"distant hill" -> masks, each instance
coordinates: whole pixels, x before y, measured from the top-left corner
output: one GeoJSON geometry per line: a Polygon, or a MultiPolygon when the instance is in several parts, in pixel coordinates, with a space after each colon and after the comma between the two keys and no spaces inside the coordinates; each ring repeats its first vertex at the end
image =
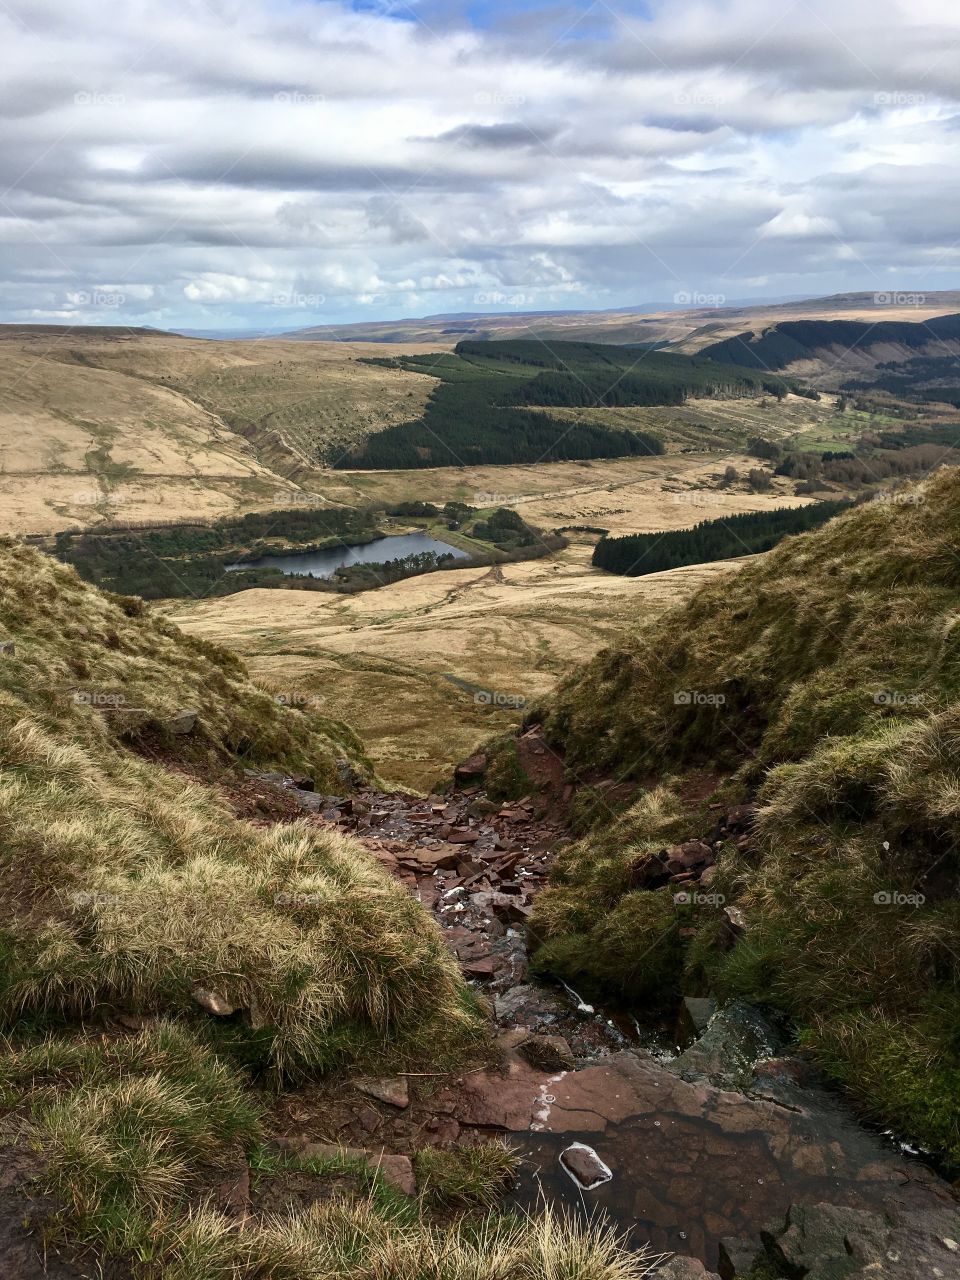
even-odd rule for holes
{"type": "Polygon", "coordinates": [[[702,354],[711,359],[757,370],[797,372],[812,381],[860,391],[872,387],[906,398],[960,404],[960,313],[915,322],[905,321],[807,320],[781,322],[763,331],[750,331],[704,348],[702,354]]]}
{"type": "Polygon", "coordinates": [[[783,379],[686,356],[597,344],[515,340],[498,342],[461,341],[452,354],[408,357],[397,363],[404,369],[429,373],[439,380],[421,416],[367,436],[360,445],[339,457],[334,465],[350,469],[384,469],[522,463],[663,453],[661,440],[651,434],[591,420],[552,417],[549,410],[624,406],[681,405],[691,396],[727,398],[786,393],[783,379]]]}
{"type": "Polygon", "coordinates": [[[691,305],[667,309],[654,303],[608,310],[509,311],[448,314],[398,320],[312,326],[282,335],[290,341],[425,342],[468,337],[486,341],[519,338],[570,340],[620,344],[662,342],[689,351],[751,328],[761,329],[782,320],[815,316],[855,319],[919,320],[960,310],[960,290],[921,293],[853,293],[786,301],[730,302],[710,299],[697,306],[698,295],[690,294],[691,305]]]}

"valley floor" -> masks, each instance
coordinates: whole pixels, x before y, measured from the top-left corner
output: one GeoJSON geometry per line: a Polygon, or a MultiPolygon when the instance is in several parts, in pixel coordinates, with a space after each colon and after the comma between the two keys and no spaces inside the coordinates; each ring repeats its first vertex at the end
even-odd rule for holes
{"type": "Polygon", "coordinates": [[[166,608],[172,618],[188,632],[229,646],[241,654],[258,682],[295,705],[312,705],[355,726],[382,776],[402,786],[428,789],[483,738],[518,724],[525,708],[547,694],[572,665],[588,658],[641,615],[652,617],[717,576],[735,571],[739,561],[726,561],[631,579],[599,573],[589,566],[590,547],[585,542],[549,559],[494,567],[433,573],[348,597],[296,591],[252,590],[200,603],[177,601],[166,608]]]}

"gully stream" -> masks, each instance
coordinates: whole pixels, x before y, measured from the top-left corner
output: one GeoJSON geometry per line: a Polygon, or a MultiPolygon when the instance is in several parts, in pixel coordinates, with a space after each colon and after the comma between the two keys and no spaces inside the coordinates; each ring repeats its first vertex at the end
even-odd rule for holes
{"type": "MultiPolygon", "coordinates": [[[[789,1052],[779,1034],[758,1010],[740,1004],[717,1010],[704,998],[683,1001],[675,1025],[642,1026],[642,1014],[600,1012],[572,990],[542,986],[529,976],[524,933],[534,898],[546,881],[556,851],[569,837],[558,823],[536,816],[533,802],[492,805],[472,782],[468,761],[453,795],[424,798],[367,790],[347,799],[293,789],[298,802],[320,822],[354,834],[436,917],[468,980],[485,996],[497,1025],[504,1067],[459,1076],[424,1094],[409,1081],[378,1080],[368,1087],[366,1112],[344,1111],[336,1141],[403,1154],[422,1144],[507,1137],[524,1159],[515,1198],[525,1208],[546,1201],[607,1216],[632,1242],[677,1255],[662,1274],[680,1278],[745,1275],[760,1256],[771,1259],[787,1275],[822,1280],[851,1276],[928,1280],[960,1278],[960,1220],[954,1188],[921,1162],[858,1122],[851,1110],[818,1083],[809,1065],[789,1052]]],[[[736,832],[742,813],[719,816],[736,832]]]]}

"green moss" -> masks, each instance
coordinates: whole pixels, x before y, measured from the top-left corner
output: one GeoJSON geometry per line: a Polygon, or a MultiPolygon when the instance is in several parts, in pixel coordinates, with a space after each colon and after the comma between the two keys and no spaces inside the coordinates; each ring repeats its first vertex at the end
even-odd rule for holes
{"type": "Polygon", "coordinates": [[[533,782],[521,763],[516,743],[512,737],[498,739],[489,748],[490,761],[484,777],[484,785],[489,796],[497,801],[514,800],[529,794],[534,788],[533,782]]]}

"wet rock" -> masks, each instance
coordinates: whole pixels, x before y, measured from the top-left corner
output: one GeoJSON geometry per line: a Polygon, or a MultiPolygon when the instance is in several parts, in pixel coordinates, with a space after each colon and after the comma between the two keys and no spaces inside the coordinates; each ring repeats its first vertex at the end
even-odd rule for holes
{"type": "Polygon", "coordinates": [[[611,1180],[613,1176],[612,1172],[593,1148],[581,1143],[575,1143],[564,1149],[560,1156],[560,1161],[566,1171],[583,1190],[590,1190],[611,1180]]]}
{"type": "Polygon", "coordinates": [[[499,1024],[512,1023],[529,1026],[554,1018],[567,1008],[558,999],[549,993],[529,984],[520,984],[497,996],[495,1002],[495,1015],[499,1024]]]}
{"type": "Polygon", "coordinates": [[[174,717],[167,723],[171,732],[177,735],[188,735],[194,731],[198,718],[198,712],[194,709],[187,708],[179,710],[174,717]]]}
{"type": "Polygon", "coordinates": [[[688,1079],[707,1078],[714,1082],[735,1086],[748,1084],[756,1062],[773,1057],[783,1041],[772,1025],[753,1005],[737,1000],[715,1013],[700,1038],[675,1059],[672,1067],[688,1079]]]}
{"type": "Polygon", "coordinates": [[[708,997],[684,997],[682,1004],[682,1024],[695,1035],[700,1035],[705,1031],[716,1010],[716,1001],[708,997]]]}
{"type": "Polygon", "coordinates": [[[200,1007],[213,1016],[222,1017],[228,1017],[236,1013],[236,1007],[219,992],[198,986],[191,991],[191,997],[200,1007]]]}
{"type": "Polygon", "coordinates": [[[867,1211],[828,1204],[819,1204],[812,1206],[790,1206],[785,1227],[778,1234],[767,1230],[761,1233],[768,1258],[787,1275],[827,1280],[855,1273],[857,1263],[852,1257],[852,1238],[856,1238],[861,1249],[879,1261],[884,1257],[890,1229],[884,1217],[867,1211]]]}
{"type": "Polygon", "coordinates": [[[575,1058],[567,1041],[561,1036],[533,1034],[522,1039],[517,1047],[520,1054],[529,1064],[539,1070],[552,1072],[573,1070],[575,1066],[575,1058]]]}
{"type": "Polygon", "coordinates": [[[397,1078],[366,1078],[354,1081],[354,1087],[366,1095],[397,1109],[405,1109],[409,1104],[409,1088],[408,1081],[402,1077],[397,1078]]]}
{"type": "Polygon", "coordinates": [[[719,1245],[718,1269],[721,1280],[735,1280],[749,1273],[758,1257],[763,1253],[758,1241],[743,1237],[727,1237],[720,1240],[719,1245]]]}
{"type": "Polygon", "coordinates": [[[694,1258],[676,1255],[660,1268],[656,1273],[657,1280],[720,1280],[716,1273],[708,1270],[702,1262],[694,1258]]]}

